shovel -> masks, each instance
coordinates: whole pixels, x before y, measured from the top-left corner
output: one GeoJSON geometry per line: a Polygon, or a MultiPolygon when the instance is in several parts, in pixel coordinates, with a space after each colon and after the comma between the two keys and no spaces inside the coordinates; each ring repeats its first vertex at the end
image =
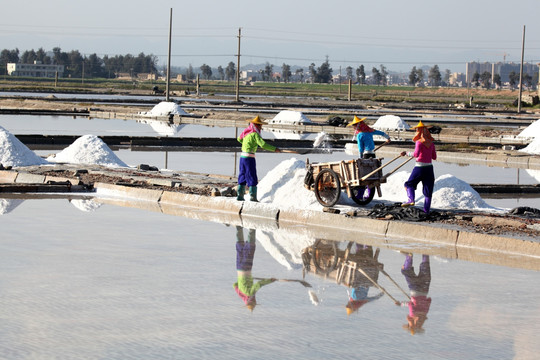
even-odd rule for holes
{"type": "Polygon", "coordinates": [[[294,150],[280,149],[281,152],[286,153],[303,154],[301,155],[308,154],[315,152],[311,149],[299,150],[294,150]]]}
{"type": "MultiPolygon", "coordinates": [[[[305,287],[307,288],[311,288],[312,286],[308,282],[304,280],[288,279],[277,279],[277,281],[284,282],[297,282],[301,284],[305,287]]],[[[266,278],[262,278],[254,277],[254,279],[259,280],[263,280],[266,278]]]]}

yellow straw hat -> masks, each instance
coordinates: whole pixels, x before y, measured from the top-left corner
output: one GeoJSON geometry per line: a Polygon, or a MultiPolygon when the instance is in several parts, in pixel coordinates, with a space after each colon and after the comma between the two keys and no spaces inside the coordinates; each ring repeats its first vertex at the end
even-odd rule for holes
{"type": "Polygon", "coordinates": [[[259,125],[266,125],[267,123],[261,120],[259,116],[257,115],[254,119],[250,120],[251,123],[259,125]]]}
{"type": "Polygon", "coordinates": [[[352,126],[361,122],[365,120],[366,118],[366,117],[359,119],[361,118],[358,118],[355,114],[353,121],[349,124],[346,126],[352,126]]]}
{"type": "Polygon", "coordinates": [[[417,125],[413,127],[413,129],[418,128],[427,127],[422,123],[421,119],[417,125]]]}

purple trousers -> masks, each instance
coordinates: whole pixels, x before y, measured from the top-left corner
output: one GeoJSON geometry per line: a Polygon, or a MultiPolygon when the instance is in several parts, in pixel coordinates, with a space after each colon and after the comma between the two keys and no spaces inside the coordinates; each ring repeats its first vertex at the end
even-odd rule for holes
{"type": "Polygon", "coordinates": [[[254,157],[240,157],[239,168],[238,183],[239,185],[256,186],[258,185],[258,180],[256,168],[256,162],[254,157]]]}
{"type": "Polygon", "coordinates": [[[415,166],[408,180],[404,185],[407,188],[411,188],[415,190],[418,184],[422,181],[423,191],[423,196],[431,198],[433,192],[435,179],[434,174],[433,165],[430,166],[415,166]]]}

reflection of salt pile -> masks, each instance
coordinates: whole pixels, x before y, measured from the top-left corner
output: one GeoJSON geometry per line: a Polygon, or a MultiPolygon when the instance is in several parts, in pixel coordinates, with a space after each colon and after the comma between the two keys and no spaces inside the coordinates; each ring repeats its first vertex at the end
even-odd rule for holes
{"type": "Polygon", "coordinates": [[[537,120],[521,132],[517,137],[520,138],[533,138],[532,142],[526,147],[520,150],[520,151],[532,154],[540,154],[540,120],[537,120]]]}
{"type": "Polygon", "coordinates": [[[272,133],[275,138],[278,139],[298,140],[302,140],[306,139],[311,135],[308,133],[303,133],[295,130],[285,129],[270,128],[266,128],[263,130],[272,133]]]}
{"type": "Polygon", "coordinates": [[[161,135],[166,136],[174,136],[178,134],[181,129],[186,125],[184,124],[180,125],[176,124],[171,124],[166,122],[155,120],[139,119],[138,122],[149,124],[155,132],[161,135]]]}
{"type": "Polygon", "coordinates": [[[526,172],[538,182],[540,183],[540,170],[536,170],[526,169],[526,172]]]}
{"type": "Polygon", "coordinates": [[[73,205],[78,209],[84,212],[92,212],[98,209],[102,204],[97,202],[92,199],[73,199],[69,202],[73,205]]]}
{"type": "MultiPolygon", "coordinates": [[[[270,124],[294,125],[309,124],[313,122],[308,118],[301,112],[288,110],[285,110],[278,113],[274,118],[267,121],[270,124]]],[[[264,130],[273,133],[276,138],[281,139],[305,139],[309,137],[309,134],[305,134],[296,130],[290,129],[268,128],[264,130]]]]}
{"type": "Polygon", "coordinates": [[[274,229],[271,231],[258,231],[257,236],[257,241],[260,242],[264,249],[271,254],[274,259],[289,270],[302,268],[302,249],[310,245],[314,242],[310,237],[302,235],[296,232],[287,231],[287,229],[274,229]]]}
{"type": "Polygon", "coordinates": [[[146,112],[141,112],[140,115],[151,116],[158,116],[179,115],[188,115],[188,113],[183,110],[179,105],[173,102],[161,102],[153,107],[152,111],[146,112]]]}
{"type": "MultiPolygon", "coordinates": [[[[314,192],[306,189],[303,181],[306,173],[304,161],[292,158],[282,162],[272,170],[260,181],[259,186],[260,201],[264,203],[270,203],[283,209],[295,209],[318,210],[322,208],[316,199],[314,192]]],[[[488,205],[469,184],[451,175],[447,174],[440,176],[436,179],[432,201],[432,207],[442,209],[459,209],[492,211],[496,209],[488,205]]],[[[404,183],[411,173],[403,171],[396,173],[389,177],[387,183],[381,185],[382,198],[377,197],[374,199],[396,202],[404,201],[406,196],[404,188],[404,183]]],[[[339,202],[343,205],[350,205],[354,204],[343,192],[339,202]]],[[[416,199],[418,204],[423,204],[423,197],[420,185],[416,192],[416,199]]]]}
{"type": "Polygon", "coordinates": [[[25,200],[19,199],[0,199],[0,215],[6,214],[11,212],[12,211],[24,201],[25,200]]]}
{"type": "Polygon", "coordinates": [[[398,116],[392,115],[386,115],[380,117],[372,126],[372,128],[380,130],[407,130],[411,127],[398,116]]]}
{"type": "Polygon", "coordinates": [[[288,110],[280,111],[273,119],[266,121],[270,124],[292,124],[296,125],[301,124],[309,124],[313,122],[308,118],[301,112],[288,110]]]}
{"type": "Polygon", "coordinates": [[[47,162],[32,151],[12,134],[4,128],[0,126],[0,163],[5,166],[26,166],[47,164],[47,162]]]}
{"type": "Polygon", "coordinates": [[[117,157],[103,141],[98,137],[94,135],[84,135],[76,140],[73,144],[63,150],[59,153],[51,156],[47,159],[52,162],[80,164],[94,164],[112,167],[127,167],[127,165],[117,157]]]}

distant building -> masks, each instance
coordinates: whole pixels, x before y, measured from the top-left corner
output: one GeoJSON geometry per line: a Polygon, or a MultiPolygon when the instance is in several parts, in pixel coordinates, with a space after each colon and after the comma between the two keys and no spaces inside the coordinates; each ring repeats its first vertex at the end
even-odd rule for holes
{"type": "MultiPolygon", "coordinates": [[[[521,65],[517,63],[505,63],[501,62],[495,63],[485,62],[483,63],[471,62],[466,64],[466,82],[470,83],[475,73],[477,73],[480,75],[485,72],[489,72],[492,77],[492,83],[494,74],[499,74],[501,78],[501,82],[504,83],[509,82],[509,74],[513,72],[519,75],[521,65]]],[[[539,66],[535,64],[525,63],[523,65],[523,73],[529,75],[534,78],[534,77],[538,72],[539,66]]]]}
{"type": "Polygon", "coordinates": [[[488,72],[493,75],[493,64],[489,62],[480,63],[474,62],[467,62],[466,65],[466,83],[471,83],[472,81],[472,77],[473,77],[475,73],[477,73],[481,76],[484,72],[488,72]]]}
{"type": "Polygon", "coordinates": [[[258,78],[259,74],[257,71],[253,70],[244,70],[240,72],[240,77],[242,80],[251,81],[256,81],[258,78]]]}
{"type": "Polygon", "coordinates": [[[449,84],[450,86],[454,86],[461,87],[466,86],[466,78],[465,74],[461,73],[451,73],[449,79],[449,84]]]}
{"type": "Polygon", "coordinates": [[[153,81],[157,80],[157,74],[149,73],[138,73],[136,77],[137,77],[137,80],[142,81],[152,80],[153,81]]]}
{"type": "Polygon", "coordinates": [[[41,62],[35,61],[34,64],[7,63],[7,71],[8,75],[13,76],[37,77],[55,78],[58,74],[58,77],[63,77],[64,71],[64,65],[56,65],[42,64],[41,62]]]}

